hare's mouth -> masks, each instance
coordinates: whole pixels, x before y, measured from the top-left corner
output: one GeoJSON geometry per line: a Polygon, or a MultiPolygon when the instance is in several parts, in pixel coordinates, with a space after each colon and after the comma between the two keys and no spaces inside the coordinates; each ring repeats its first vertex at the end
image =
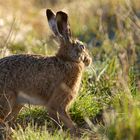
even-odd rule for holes
{"type": "Polygon", "coordinates": [[[79,57],[79,62],[83,62],[85,66],[89,66],[91,62],[91,58],[84,55],[84,54],[80,56],[79,57]]]}

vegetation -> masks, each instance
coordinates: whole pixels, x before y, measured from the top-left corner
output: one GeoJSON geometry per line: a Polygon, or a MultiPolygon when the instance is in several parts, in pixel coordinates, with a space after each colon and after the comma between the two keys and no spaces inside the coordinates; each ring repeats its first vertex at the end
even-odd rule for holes
{"type": "MultiPolygon", "coordinates": [[[[140,69],[140,5],[138,0],[102,0],[98,1],[90,0],[86,1],[82,0],[38,0],[22,1],[14,0],[5,0],[4,2],[0,0],[0,7],[1,11],[0,16],[0,57],[2,57],[13,54],[26,53],[48,55],[53,55],[56,51],[57,45],[52,34],[49,29],[45,15],[45,8],[51,8],[55,11],[62,9],[70,14],[70,23],[74,36],[87,43],[87,46],[93,59],[92,65],[85,71],[78,96],[70,109],[70,114],[75,122],[76,122],[82,131],[82,135],[80,139],[87,140],[93,139],[116,140],[136,140],[140,139],[140,69]]],[[[59,140],[64,139],[68,140],[77,138],[70,138],[69,133],[61,130],[62,126],[60,126],[60,130],[55,128],[45,109],[41,107],[35,107],[27,105],[20,113],[16,122],[17,124],[13,130],[13,134],[12,136],[13,140],[59,140]]]]}

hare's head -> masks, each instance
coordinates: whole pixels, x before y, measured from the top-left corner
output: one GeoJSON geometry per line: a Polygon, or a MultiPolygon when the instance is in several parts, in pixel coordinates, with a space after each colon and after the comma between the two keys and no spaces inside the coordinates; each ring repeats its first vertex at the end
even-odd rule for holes
{"type": "Polygon", "coordinates": [[[57,12],[56,14],[49,9],[47,9],[46,13],[50,28],[51,28],[55,35],[59,40],[60,42],[60,46],[59,50],[57,54],[57,56],[66,61],[71,61],[79,63],[83,62],[86,65],[84,66],[88,66],[91,62],[91,59],[85,46],[84,43],[83,43],[80,41],[71,37],[71,32],[70,27],[68,21],[68,15],[65,13],[61,11],[57,12]]]}

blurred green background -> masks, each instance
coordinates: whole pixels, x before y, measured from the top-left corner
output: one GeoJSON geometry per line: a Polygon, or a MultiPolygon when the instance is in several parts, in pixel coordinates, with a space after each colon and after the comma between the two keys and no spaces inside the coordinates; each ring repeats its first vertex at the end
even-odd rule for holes
{"type": "MultiPolygon", "coordinates": [[[[83,131],[83,135],[80,139],[97,139],[136,140],[140,139],[140,91],[139,93],[140,87],[140,0],[57,0],[23,0],[25,1],[17,0],[6,0],[4,1],[0,0],[0,58],[13,54],[27,53],[31,54],[54,55],[58,48],[58,44],[55,40],[55,38],[48,26],[46,15],[46,9],[51,8],[54,12],[61,10],[67,12],[69,16],[69,20],[73,36],[86,43],[93,60],[92,65],[85,71],[78,96],[75,102],[70,109],[70,113],[73,119],[83,131]]],[[[47,129],[53,126],[48,119],[47,112],[44,108],[26,106],[19,115],[17,121],[22,127],[18,126],[13,132],[13,139],[22,140],[28,140],[37,139],[42,140],[51,139],[55,140],[66,139],[70,139],[69,134],[57,131],[52,134],[48,133],[47,129]],[[22,126],[26,126],[25,130],[22,126]],[[41,126],[40,130],[36,125],[40,127],[41,126]]]]}

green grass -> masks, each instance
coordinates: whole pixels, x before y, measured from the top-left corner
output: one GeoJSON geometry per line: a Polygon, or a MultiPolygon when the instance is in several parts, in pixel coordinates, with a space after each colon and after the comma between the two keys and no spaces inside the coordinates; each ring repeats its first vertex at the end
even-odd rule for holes
{"type": "MultiPolygon", "coordinates": [[[[64,9],[69,13],[70,20],[70,24],[72,28],[72,34],[87,43],[88,48],[93,60],[92,65],[84,72],[78,96],[72,105],[69,111],[72,118],[82,130],[83,133],[80,139],[87,140],[93,139],[114,140],[136,140],[140,139],[140,90],[139,92],[140,86],[140,40],[139,36],[140,30],[140,22],[139,13],[140,5],[138,0],[124,1],[126,0],[102,0],[98,1],[90,0],[86,1],[82,0],[78,1],[72,0],[60,0],[62,1],[55,0],[54,5],[52,1],[42,0],[26,2],[14,0],[11,4],[10,0],[6,0],[6,2],[2,2],[0,6],[2,13],[0,13],[0,57],[2,57],[10,54],[29,53],[47,55],[53,55],[57,50],[57,43],[54,41],[46,20],[44,8],[52,8],[53,10],[64,9]],[[8,8],[10,12],[6,12],[8,8]],[[25,7],[29,7],[26,10],[25,7]]],[[[56,129],[48,115],[46,109],[41,107],[26,106],[20,113],[16,121],[17,125],[13,132],[13,140],[59,140],[64,139],[68,140],[72,139],[66,131],[63,132],[57,129],[56,129]]]]}
{"type": "Polygon", "coordinates": [[[62,140],[64,139],[69,140],[71,139],[69,135],[65,133],[61,132],[57,132],[59,131],[53,133],[53,135],[50,133],[45,129],[33,128],[34,127],[29,125],[26,129],[27,130],[23,130],[20,126],[19,128],[16,132],[16,130],[12,131],[14,132],[13,139],[16,140],[33,140],[31,139],[40,140],[48,140],[46,139],[53,140],[62,140]]]}

